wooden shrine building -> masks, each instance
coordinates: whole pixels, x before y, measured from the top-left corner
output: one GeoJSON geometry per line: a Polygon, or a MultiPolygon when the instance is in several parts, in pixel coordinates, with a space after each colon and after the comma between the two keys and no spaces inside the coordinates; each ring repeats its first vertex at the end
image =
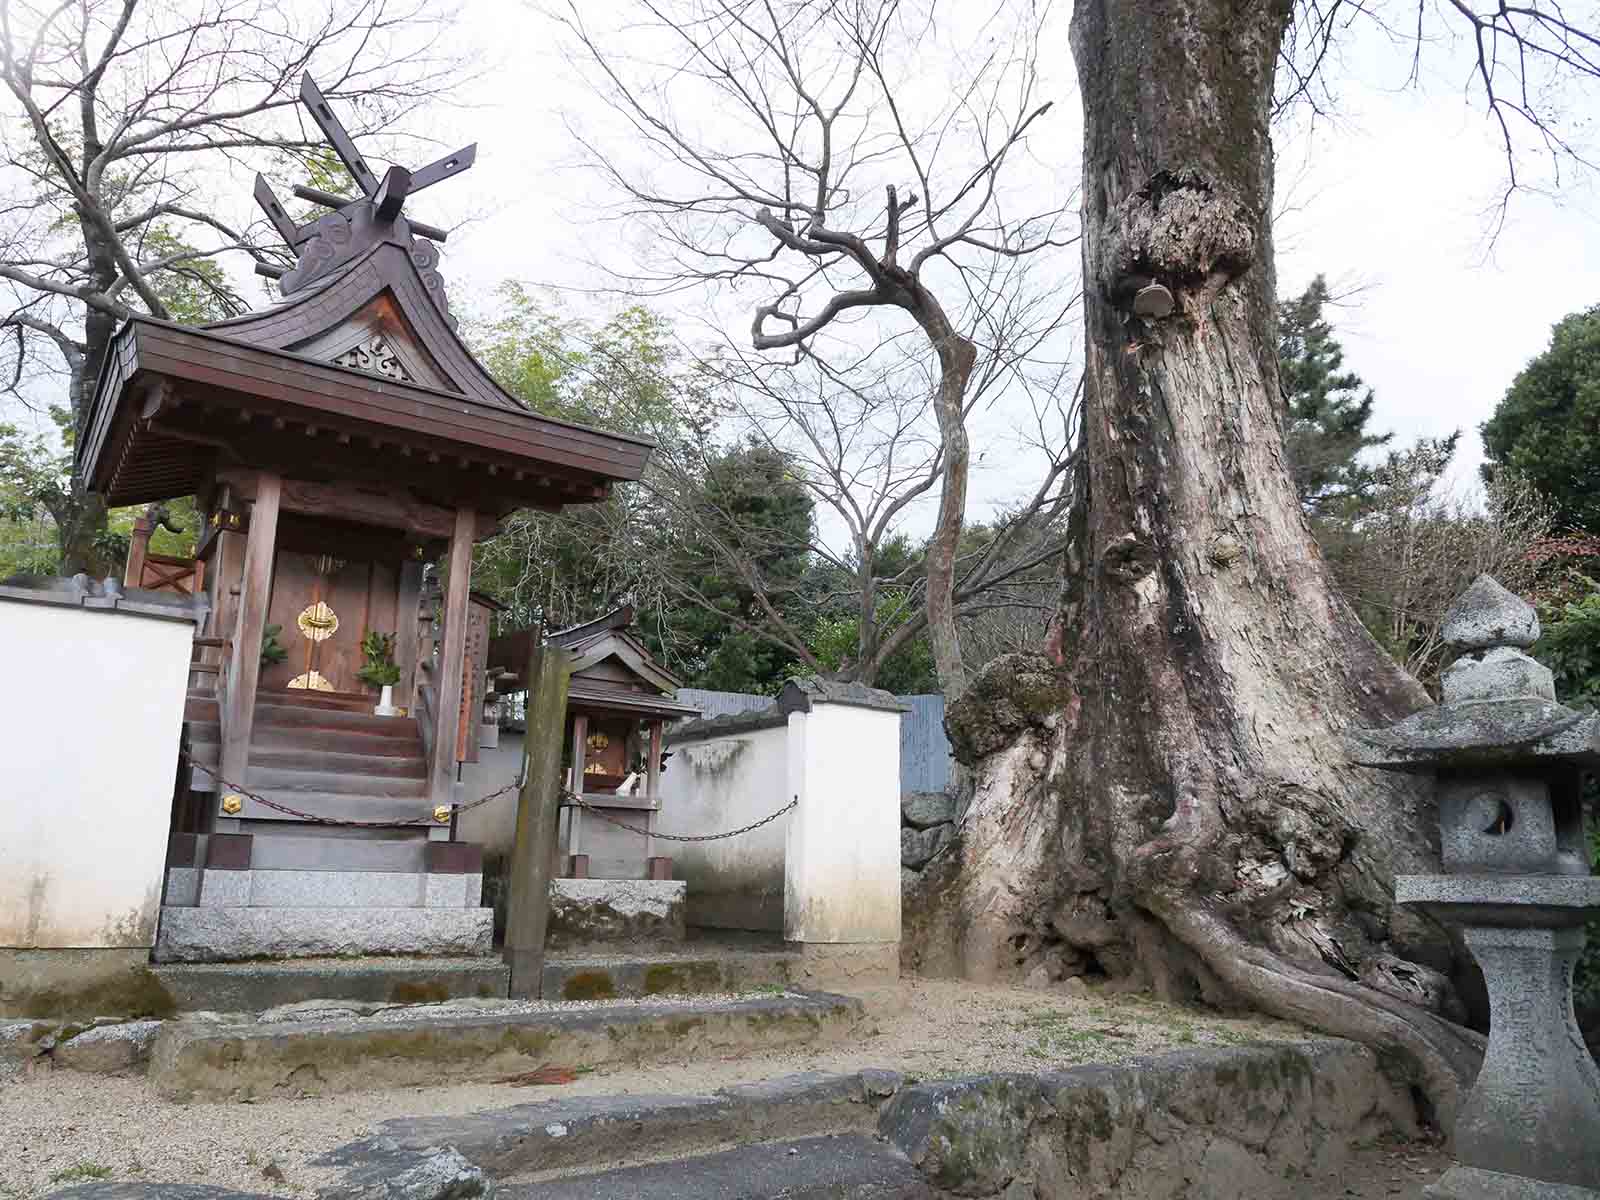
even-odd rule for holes
{"type": "Polygon", "coordinates": [[[199,639],[188,731],[198,790],[209,797],[188,833],[269,836],[362,833],[316,824],[238,793],[241,788],[298,811],[344,819],[409,820],[399,831],[368,831],[367,837],[447,839],[460,761],[476,743],[488,631],[470,616],[472,550],[510,511],[598,502],[618,482],[638,479],[651,447],[646,439],[579,426],[533,413],[498,386],[457,335],[437,266],[443,233],[406,217],[407,197],[470,166],[473,146],[412,173],[398,166],[375,178],[308,76],[301,97],[356,181],[360,193],[353,201],[301,187],[295,193],[331,210],[297,227],[259,176],[255,194],[297,259],[281,276],[281,304],[196,329],[138,316],[126,321],[112,345],[77,452],[83,477],[111,505],[141,504],[194,494],[206,518],[194,573],[212,604],[208,625],[199,639]],[[378,689],[361,681],[368,633],[392,634],[398,717],[372,716],[378,689]]]}
{"type": "MultiPolygon", "coordinates": [[[[596,620],[548,634],[546,643],[566,650],[572,665],[566,717],[566,787],[591,807],[564,806],[560,834],[565,875],[583,878],[671,878],[671,858],[652,837],[660,816],[664,726],[669,722],[698,717],[700,710],[675,698],[681,683],[654,658],[633,629],[635,609],[625,605],[596,620]],[[647,832],[644,836],[606,821],[605,817],[647,832]]],[[[529,659],[534,631],[523,630],[497,637],[491,645],[490,665],[507,677],[521,676],[529,659]]]]}

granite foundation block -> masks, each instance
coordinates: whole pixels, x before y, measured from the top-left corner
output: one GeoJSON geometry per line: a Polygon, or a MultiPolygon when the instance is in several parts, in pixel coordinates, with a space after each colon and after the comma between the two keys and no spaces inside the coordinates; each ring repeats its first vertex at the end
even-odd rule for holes
{"type": "Polygon", "coordinates": [[[191,868],[173,868],[168,871],[166,906],[309,908],[476,908],[481,903],[482,873],[427,873],[419,871],[254,869],[197,871],[191,868]]]}
{"type": "Polygon", "coordinates": [[[213,907],[163,907],[154,955],[156,962],[217,962],[260,958],[341,957],[372,955],[487,956],[492,950],[493,909],[484,908],[307,908],[213,907]]]}
{"type": "Polygon", "coordinates": [[[551,951],[569,950],[661,947],[681,943],[685,936],[685,899],[687,884],[683,880],[603,879],[561,879],[551,880],[551,904],[546,946],[551,951]]]}

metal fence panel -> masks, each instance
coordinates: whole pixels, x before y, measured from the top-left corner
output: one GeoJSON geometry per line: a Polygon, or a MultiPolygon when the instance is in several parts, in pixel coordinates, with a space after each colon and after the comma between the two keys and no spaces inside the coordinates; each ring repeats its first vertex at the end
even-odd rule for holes
{"type": "Polygon", "coordinates": [[[898,696],[909,709],[901,718],[901,787],[903,793],[945,791],[951,780],[950,746],[943,727],[945,700],[941,694],[898,696]]]}

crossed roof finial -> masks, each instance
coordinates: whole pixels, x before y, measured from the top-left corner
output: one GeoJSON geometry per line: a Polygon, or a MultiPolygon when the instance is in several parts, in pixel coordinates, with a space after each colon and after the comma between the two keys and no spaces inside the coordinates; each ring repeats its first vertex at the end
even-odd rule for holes
{"type": "MultiPolygon", "coordinates": [[[[446,155],[415,171],[390,165],[381,180],[375,175],[309,73],[302,76],[300,99],[361,191],[360,197],[348,198],[299,184],[292,188],[295,196],[351,217],[357,207],[370,206],[370,217],[377,226],[393,225],[409,196],[468,169],[476,161],[476,143],[446,155]]],[[[298,256],[318,232],[318,220],[296,226],[262,174],[256,174],[253,195],[287,245],[298,256]]],[[[409,232],[439,243],[448,237],[445,230],[407,218],[409,232]]],[[[257,273],[280,277],[285,272],[260,264],[257,273]]]]}

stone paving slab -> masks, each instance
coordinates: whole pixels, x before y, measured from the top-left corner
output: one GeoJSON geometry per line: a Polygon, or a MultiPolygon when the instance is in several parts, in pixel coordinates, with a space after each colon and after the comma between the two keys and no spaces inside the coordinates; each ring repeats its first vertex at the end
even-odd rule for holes
{"type": "Polygon", "coordinates": [[[493,1080],[544,1065],[588,1067],[653,1060],[671,1060],[819,1042],[846,1035],[863,1015],[860,1001],[830,993],[812,992],[691,1004],[637,1003],[586,1007],[576,1011],[547,1007],[387,1020],[376,1018],[260,1025],[168,1025],[156,1038],[148,1074],[158,1092],[175,1100],[247,1100],[270,1096],[324,1095],[374,1088],[493,1080]]]}
{"type": "Polygon", "coordinates": [[[680,1161],[627,1168],[580,1177],[519,1185],[502,1185],[495,1194],[502,1200],[789,1200],[935,1200],[937,1194],[901,1153],[866,1136],[845,1135],[754,1145],[680,1161]]]}

